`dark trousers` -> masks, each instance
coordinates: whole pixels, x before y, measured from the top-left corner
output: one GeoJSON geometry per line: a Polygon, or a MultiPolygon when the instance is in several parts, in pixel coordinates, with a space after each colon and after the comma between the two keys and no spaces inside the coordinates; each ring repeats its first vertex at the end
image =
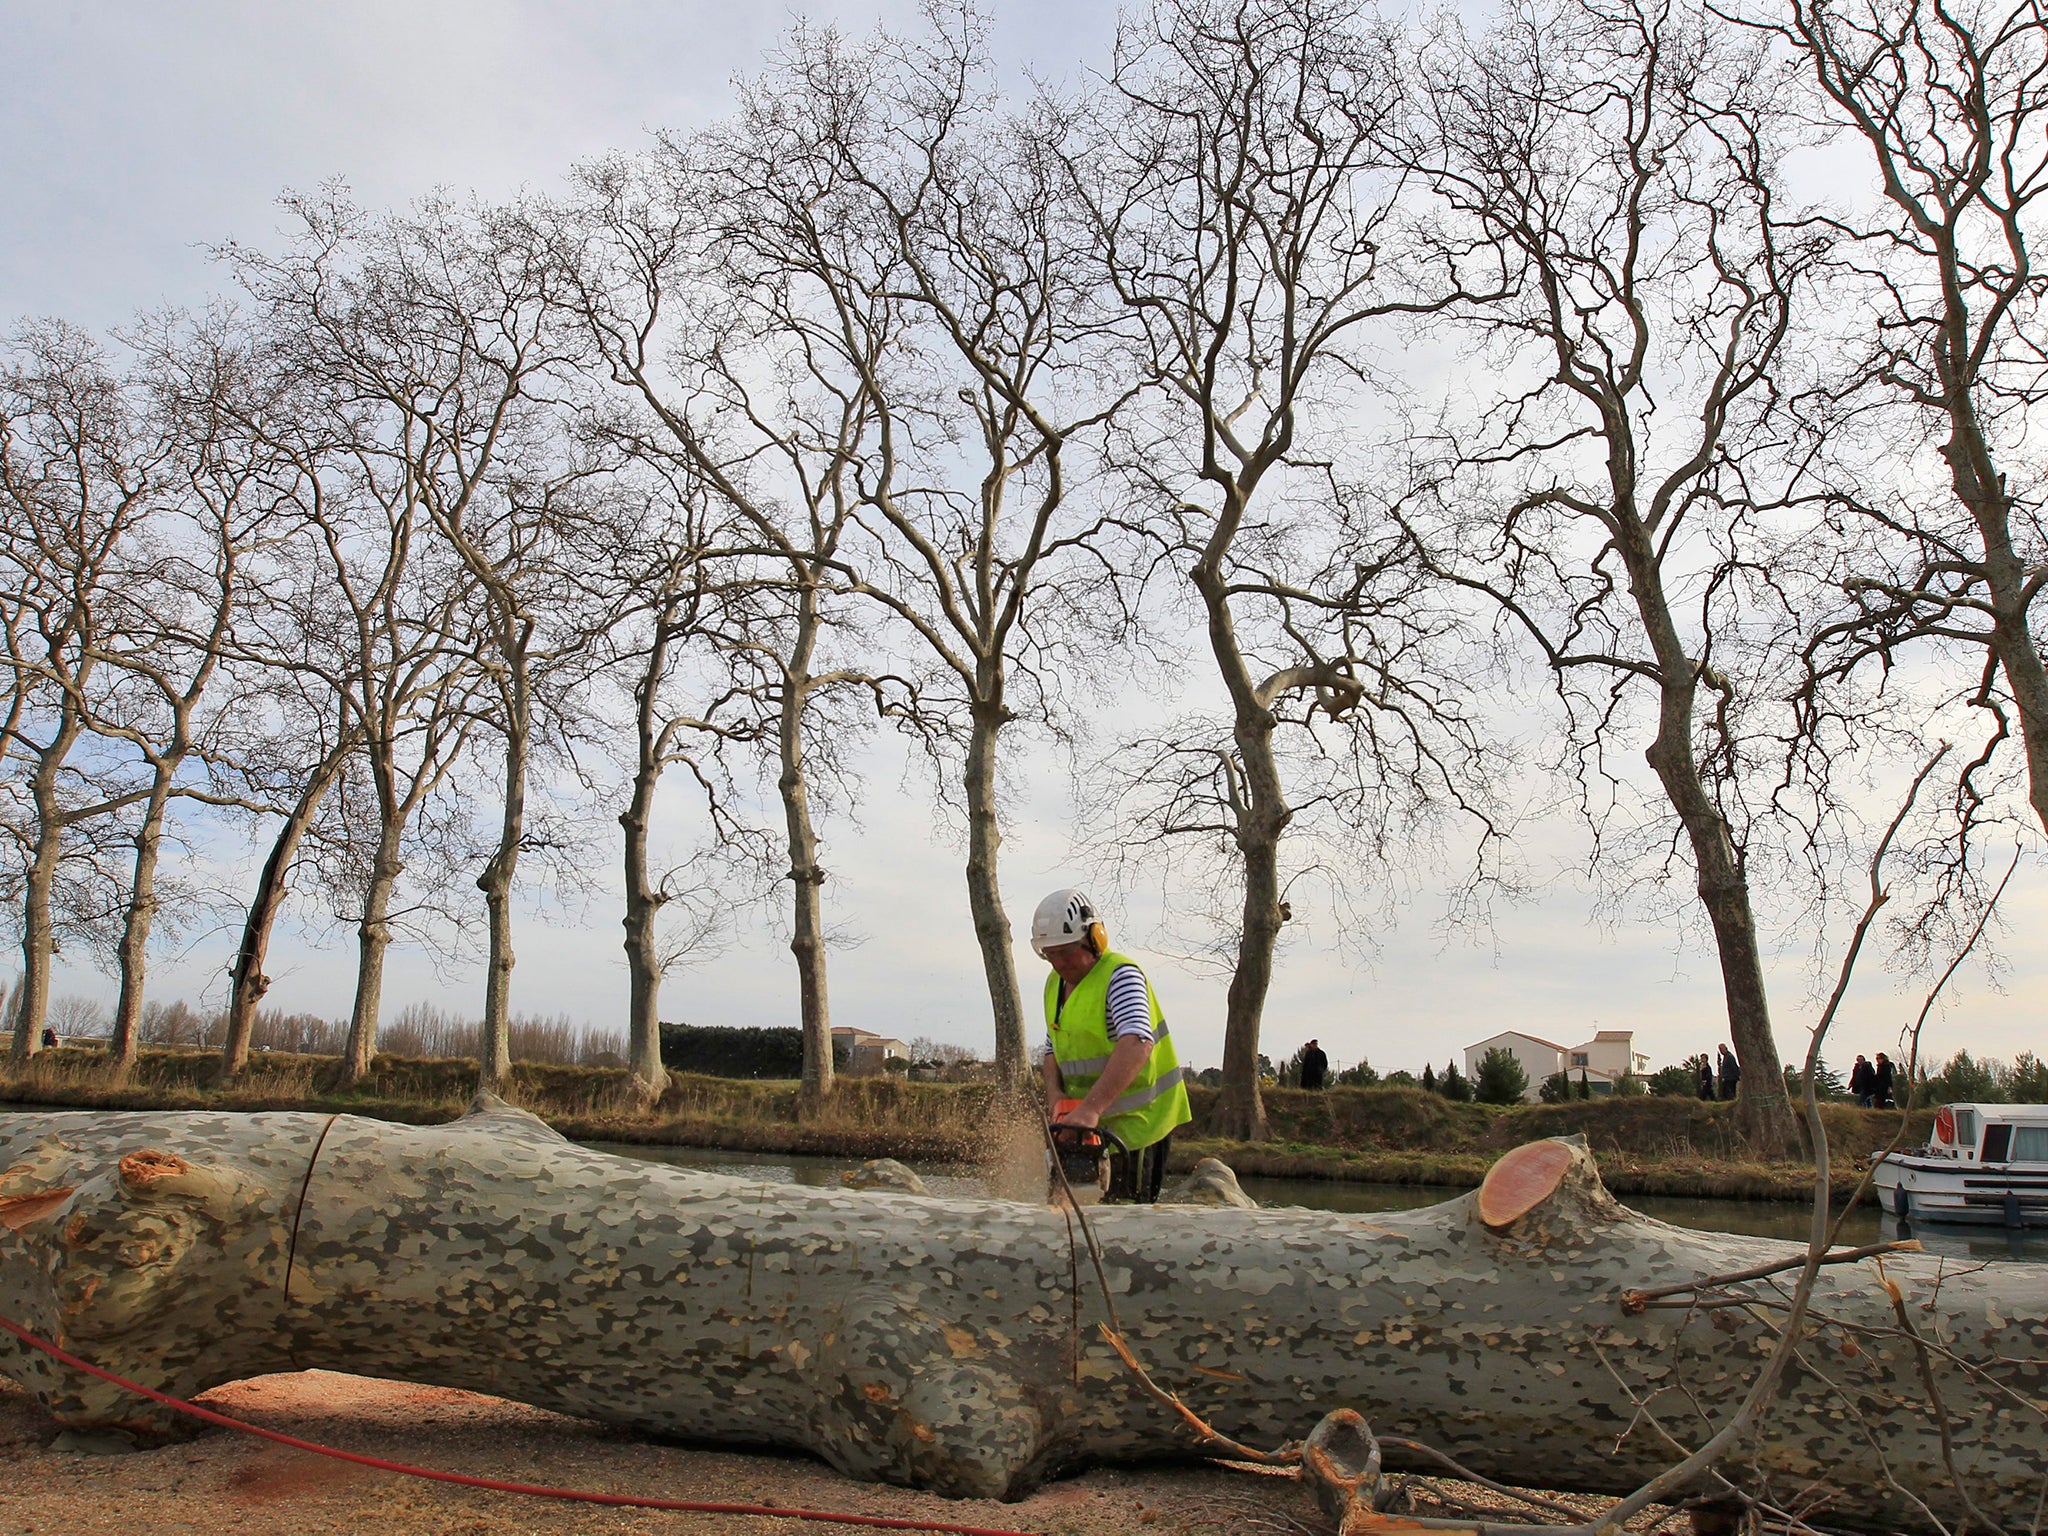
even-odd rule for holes
{"type": "Polygon", "coordinates": [[[1170,1133],[1156,1142],[1134,1151],[1110,1154],[1110,1182],[1103,1199],[1108,1202],[1156,1204],[1163,1183],[1171,1137],[1170,1133]]]}

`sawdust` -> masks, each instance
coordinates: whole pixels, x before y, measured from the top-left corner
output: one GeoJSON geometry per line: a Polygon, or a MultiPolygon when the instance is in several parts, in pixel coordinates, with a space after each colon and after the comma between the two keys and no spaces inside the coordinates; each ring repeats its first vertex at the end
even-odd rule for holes
{"type": "MultiPolygon", "coordinates": [[[[1201,1468],[1099,1470],[1053,1485],[1017,1504],[964,1501],[850,1481],[809,1458],[772,1453],[746,1454],[660,1443],[511,1402],[458,1391],[311,1371],[235,1382],[204,1394],[203,1405],[255,1424],[352,1452],[501,1480],[615,1493],[928,1519],[1055,1536],[1211,1536],[1243,1530],[1307,1534],[1320,1529],[1306,1494],[1291,1482],[1201,1468]]],[[[303,1536],[330,1531],[362,1536],[523,1536],[527,1533],[649,1533],[653,1536],[818,1536],[860,1529],[791,1519],[594,1507],[437,1484],[349,1464],[225,1430],[207,1430],[193,1440],[128,1455],[104,1456],[53,1451],[56,1427],[22,1389],[0,1380],[0,1532],[8,1536],[303,1536]]]]}
{"type": "MultiPolygon", "coordinates": [[[[448,1389],[308,1370],[227,1384],[199,1399],[218,1412],[319,1444],[390,1460],[499,1480],[610,1493],[923,1519],[1050,1536],[1322,1536],[1330,1529],[1293,1478],[1264,1469],[1182,1466],[1100,1469],[1050,1485],[1019,1504],[953,1499],[848,1480],[810,1458],[767,1451],[751,1454],[663,1443],[509,1401],[448,1389]]],[[[24,1390],[0,1378],[0,1536],[307,1536],[330,1532],[361,1536],[817,1536],[862,1529],[781,1517],[671,1512],[583,1505],[434,1483],[336,1460],[226,1430],[205,1430],[194,1439],[125,1456],[54,1451],[55,1425],[24,1390]]],[[[1526,1508],[1464,1486],[1411,1478],[1415,1512],[1527,1521],[1526,1508]]],[[[1670,1511],[1654,1510],[1631,1526],[1644,1530],[1670,1511]]],[[[1599,1502],[1552,1495],[1590,1514],[1599,1502]]]]}

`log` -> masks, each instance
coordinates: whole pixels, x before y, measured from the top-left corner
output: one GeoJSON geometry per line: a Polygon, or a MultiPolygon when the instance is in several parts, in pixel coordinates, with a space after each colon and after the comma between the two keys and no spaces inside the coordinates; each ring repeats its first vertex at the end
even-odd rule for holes
{"type": "MultiPolygon", "coordinates": [[[[1066,1214],[1030,1205],[768,1184],[610,1156],[568,1144],[530,1115],[484,1099],[462,1120],[432,1128],[306,1113],[20,1113],[0,1117],[0,1312],[94,1363],[181,1398],[233,1379],[312,1366],[489,1393],[666,1437],[811,1451],[847,1474],[967,1496],[1021,1497],[1045,1479],[1086,1465],[1191,1454],[1187,1421],[1135,1379],[1097,1328],[1110,1314],[1066,1214]]],[[[1767,1305],[1678,1306],[1667,1288],[1797,1258],[1798,1245],[1677,1229],[1625,1210],[1604,1191],[1584,1145],[1552,1140],[1507,1155],[1481,1191],[1420,1211],[1363,1216],[1281,1209],[1101,1207],[1088,1213],[1124,1339],[1149,1372],[1224,1435],[1269,1449],[1307,1435],[1328,1413],[1355,1408],[1381,1437],[1419,1440],[1502,1482],[1590,1492],[1631,1490],[1725,1423],[1774,1343],[1767,1305]]],[[[1952,1450],[1981,1509],[2020,1518],[2041,1494],[2048,1438],[2034,1404],[2048,1398],[2048,1273],[2033,1264],[1947,1271],[1934,1257],[1892,1254],[1828,1266],[1820,1275],[1815,1324],[1766,1428],[1720,1471],[1739,1485],[1832,1525],[1875,1530],[1914,1524],[1913,1498],[1947,1520],[1962,1512],[1914,1347],[1900,1333],[1887,1281],[1920,1333],[1940,1346],[1927,1364],[1947,1406],[1952,1450]],[[1994,1360],[2004,1399],[1939,1351],[1994,1360]]],[[[168,1411],[82,1375],[8,1338],[0,1363],[66,1426],[150,1443],[174,1432],[168,1411]]],[[[1729,1288],[1768,1299],[1783,1275],[1729,1288]]]]}

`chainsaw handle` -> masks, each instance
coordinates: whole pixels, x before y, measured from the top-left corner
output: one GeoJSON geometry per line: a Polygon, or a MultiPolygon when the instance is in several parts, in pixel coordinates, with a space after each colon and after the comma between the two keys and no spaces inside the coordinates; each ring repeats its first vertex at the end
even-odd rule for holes
{"type": "Polygon", "coordinates": [[[1084,1126],[1064,1121],[1049,1121],[1048,1128],[1057,1144],[1061,1131],[1076,1137],[1095,1135],[1109,1144],[1108,1149],[1120,1155],[1128,1155],[1129,1149],[1115,1133],[1100,1125],[1084,1126]]]}

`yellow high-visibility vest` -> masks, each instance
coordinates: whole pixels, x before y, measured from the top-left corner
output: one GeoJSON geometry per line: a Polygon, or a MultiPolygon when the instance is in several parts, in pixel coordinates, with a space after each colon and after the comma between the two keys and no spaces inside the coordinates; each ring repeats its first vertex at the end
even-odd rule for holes
{"type": "MultiPolygon", "coordinates": [[[[1061,1003],[1059,973],[1048,975],[1044,994],[1046,1021],[1065,1091],[1083,1098],[1107,1066],[1114,1045],[1108,1033],[1107,996],[1110,980],[1120,965],[1136,965],[1127,956],[1107,951],[1061,1003]]],[[[1151,1145],[1191,1119],[1185,1071],[1179,1064],[1160,1008],[1147,978],[1145,984],[1154,1041],[1152,1052],[1134,1080],[1110,1106],[1099,1123],[1132,1150],[1151,1145]]]]}

